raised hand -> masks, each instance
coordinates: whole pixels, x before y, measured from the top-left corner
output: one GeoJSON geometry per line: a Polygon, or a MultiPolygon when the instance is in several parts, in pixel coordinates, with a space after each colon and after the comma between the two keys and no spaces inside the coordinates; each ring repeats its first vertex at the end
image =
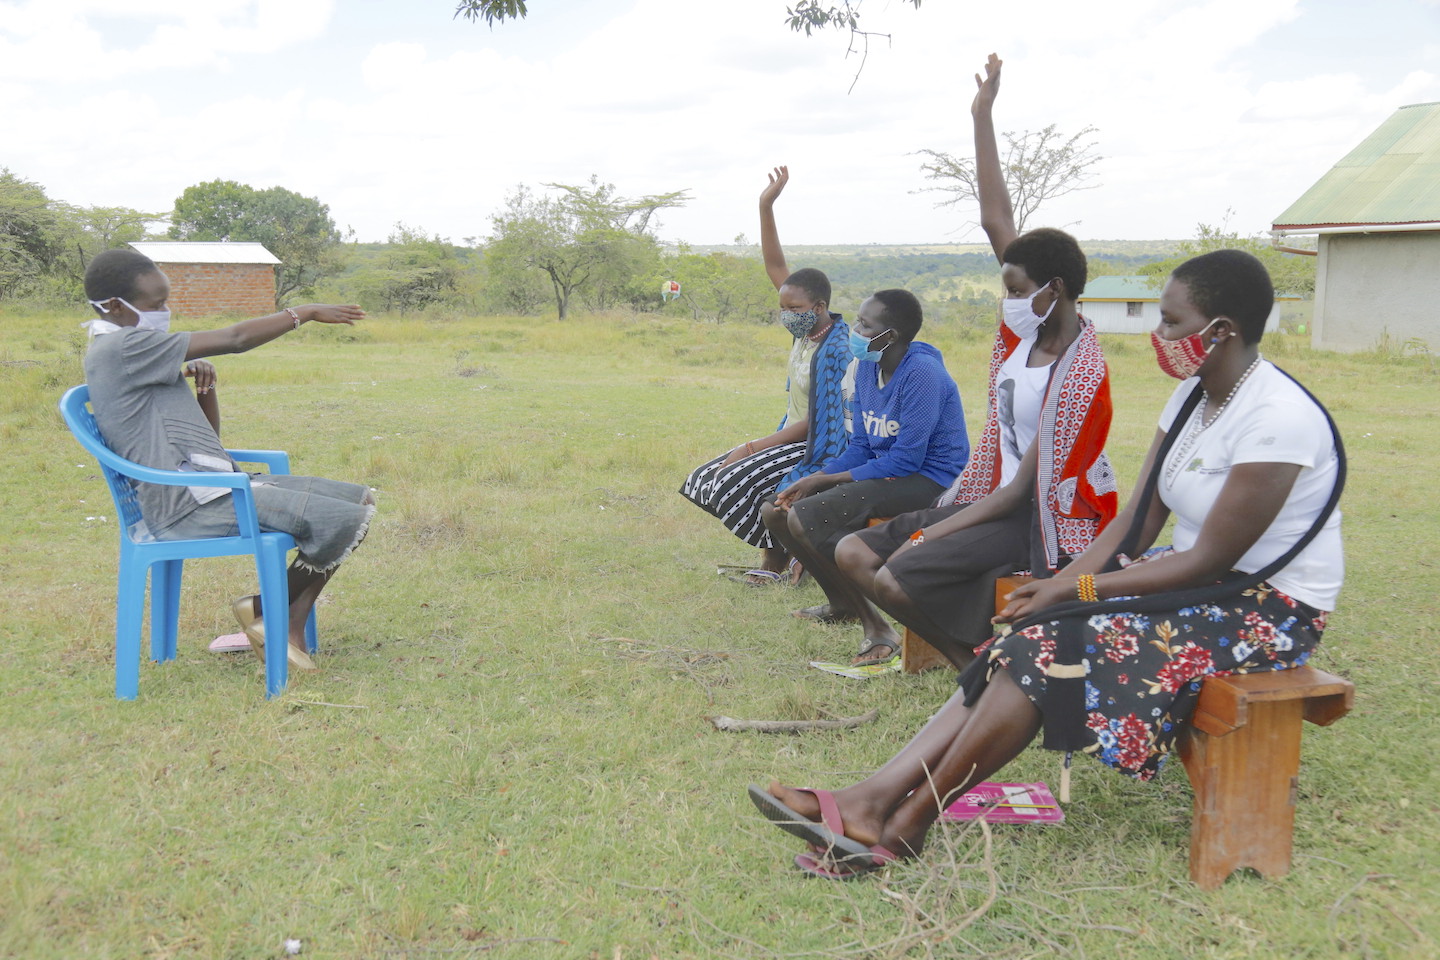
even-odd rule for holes
{"type": "Polygon", "coordinates": [[[781,165],[776,167],[773,172],[767,175],[768,179],[767,187],[762,191],[760,202],[762,206],[771,206],[782,192],[788,181],[788,166],[781,165]]]}
{"type": "Polygon", "coordinates": [[[972,115],[978,115],[983,112],[988,113],[992,108],[1000,87],[1002,60],[991,52],[985,66],[985,77],[983,81],[978,72],[975,76],[977,91],[971,106],[972,115]]]}
{"type": "Polygon", "coordinates": [[[352,325],[367,315],[358,305],[306,304],[295,309],[302,317],[311,321],[330,324],[341,324],[352,325]]]}

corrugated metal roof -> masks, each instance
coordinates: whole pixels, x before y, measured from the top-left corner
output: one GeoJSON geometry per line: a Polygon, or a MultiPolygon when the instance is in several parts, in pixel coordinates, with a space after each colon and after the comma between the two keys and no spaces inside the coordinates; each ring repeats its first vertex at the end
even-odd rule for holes
{"type": "Polygon", "coordinates": [[[1273,229],[1299,229],[1346,225],[1429,223],[1440,221],[1440,102],[1402,106],[1367,138],[1342,159],[1274,221],[1273,229]]]}
{"type": "Polygon", "coordinates": [[[259,242],[171,242],[145,241],[131,243],[132,248],[158,263],[280,264],[279,260],[259,242]]]}
{"type": "Polygon", "coordinates": [[[1102,276],[1087,280],[1084,294],[1078,298],[1080,302],[1102,300],[1128,301],[1157,301],[1164,282],[1153,284],[1152,278],[1136,276],[1102,276]]]}

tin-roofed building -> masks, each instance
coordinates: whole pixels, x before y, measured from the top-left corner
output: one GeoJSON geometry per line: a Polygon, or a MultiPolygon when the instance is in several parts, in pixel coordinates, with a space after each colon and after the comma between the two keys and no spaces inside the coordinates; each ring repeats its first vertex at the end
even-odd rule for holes
{"type": "Polygon", "coordinates": [[[132,248],[153,260],[170,279],[172,289],[169,306],[176,315],[197,316],[230,313],[258,316],[274,312],[276,304],[275,266],[282,262],[258,242],[146,242],[130,243],[132,248]]]}
{"type": "Polygon", "coordinates": [[[1440,349],[1440,319],[1425,293],[1440,270],[1440,102],[1403,106],[1276,218],[1272,232],[1278,237],[1294,234],[1317,234],[1319,257],[1312,334],[1314,346],[1342,350],[1365,350],[1387,341],[1395,347],[1416,339],[1431,349],[1440,349]]]}
{"type": "MultiPolygon", "coordinates": [[[[1155,329],[1160,319],[1159,298],[1165,279],[1142,276],[1101,276],[1087,280],[1084,294],[1078,300],[1079,311],[1094,324],[1098,333],[1149,333],[1155,329]]],[[[1266,330],[1273,331],[1279,328],[1281,300],[1299,301],[1297,297],[1277,293],[1277,302],[1267,319],[1266,330]]]]}

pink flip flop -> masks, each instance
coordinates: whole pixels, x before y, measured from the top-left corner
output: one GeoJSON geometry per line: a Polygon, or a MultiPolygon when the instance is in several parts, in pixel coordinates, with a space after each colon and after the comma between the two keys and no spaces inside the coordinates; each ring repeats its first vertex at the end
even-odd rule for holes
{"type": "Polygon", "coordinates": [[[215,653],[249,652],[251,648],[248,638],[242,631],[237,633],[224,635],[215,638],[208,647],[210,652],[215,653]]]}
{"type": "Polygon", "coordinates": [[[797,854],[794,859],[795,865],[809,876],[832,880],[853,880],[881,869],[889,863],[899,859],[895,854],[879,844],[869,847],[871,862],[867,865],[850,865],[845,861],[838,861],[828,856],[818,855],[814,852],[797,854]]]}
{"type": "Polygon", "coordinates": [[[882,847],[871,847],[845,836],[843,822],[835,799],[829,791],[809,788],[795,788],[813,794],[819,803],[822,822],[817,823],[800,814],[757,785],[749,785],[748,792],[752,802],[766,818],[783,830],[825,851],[828,860],[864,872],[875,870],[897,857],[882,847]]]}

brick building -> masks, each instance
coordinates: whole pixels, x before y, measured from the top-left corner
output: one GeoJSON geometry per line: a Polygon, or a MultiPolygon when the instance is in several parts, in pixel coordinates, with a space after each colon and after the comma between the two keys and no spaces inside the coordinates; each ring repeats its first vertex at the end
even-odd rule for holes
{"type": "Polygon", "coordinates": [[[150,242],[131,242],[132,248],[153,260],[169,277],[171,284],[170,309],[178,316],[204,316],[231,312],[254,316],[272,313],[276,305],[276,283],[274,267],[281,262],[260,243],[248,242],[150,242]]]}

